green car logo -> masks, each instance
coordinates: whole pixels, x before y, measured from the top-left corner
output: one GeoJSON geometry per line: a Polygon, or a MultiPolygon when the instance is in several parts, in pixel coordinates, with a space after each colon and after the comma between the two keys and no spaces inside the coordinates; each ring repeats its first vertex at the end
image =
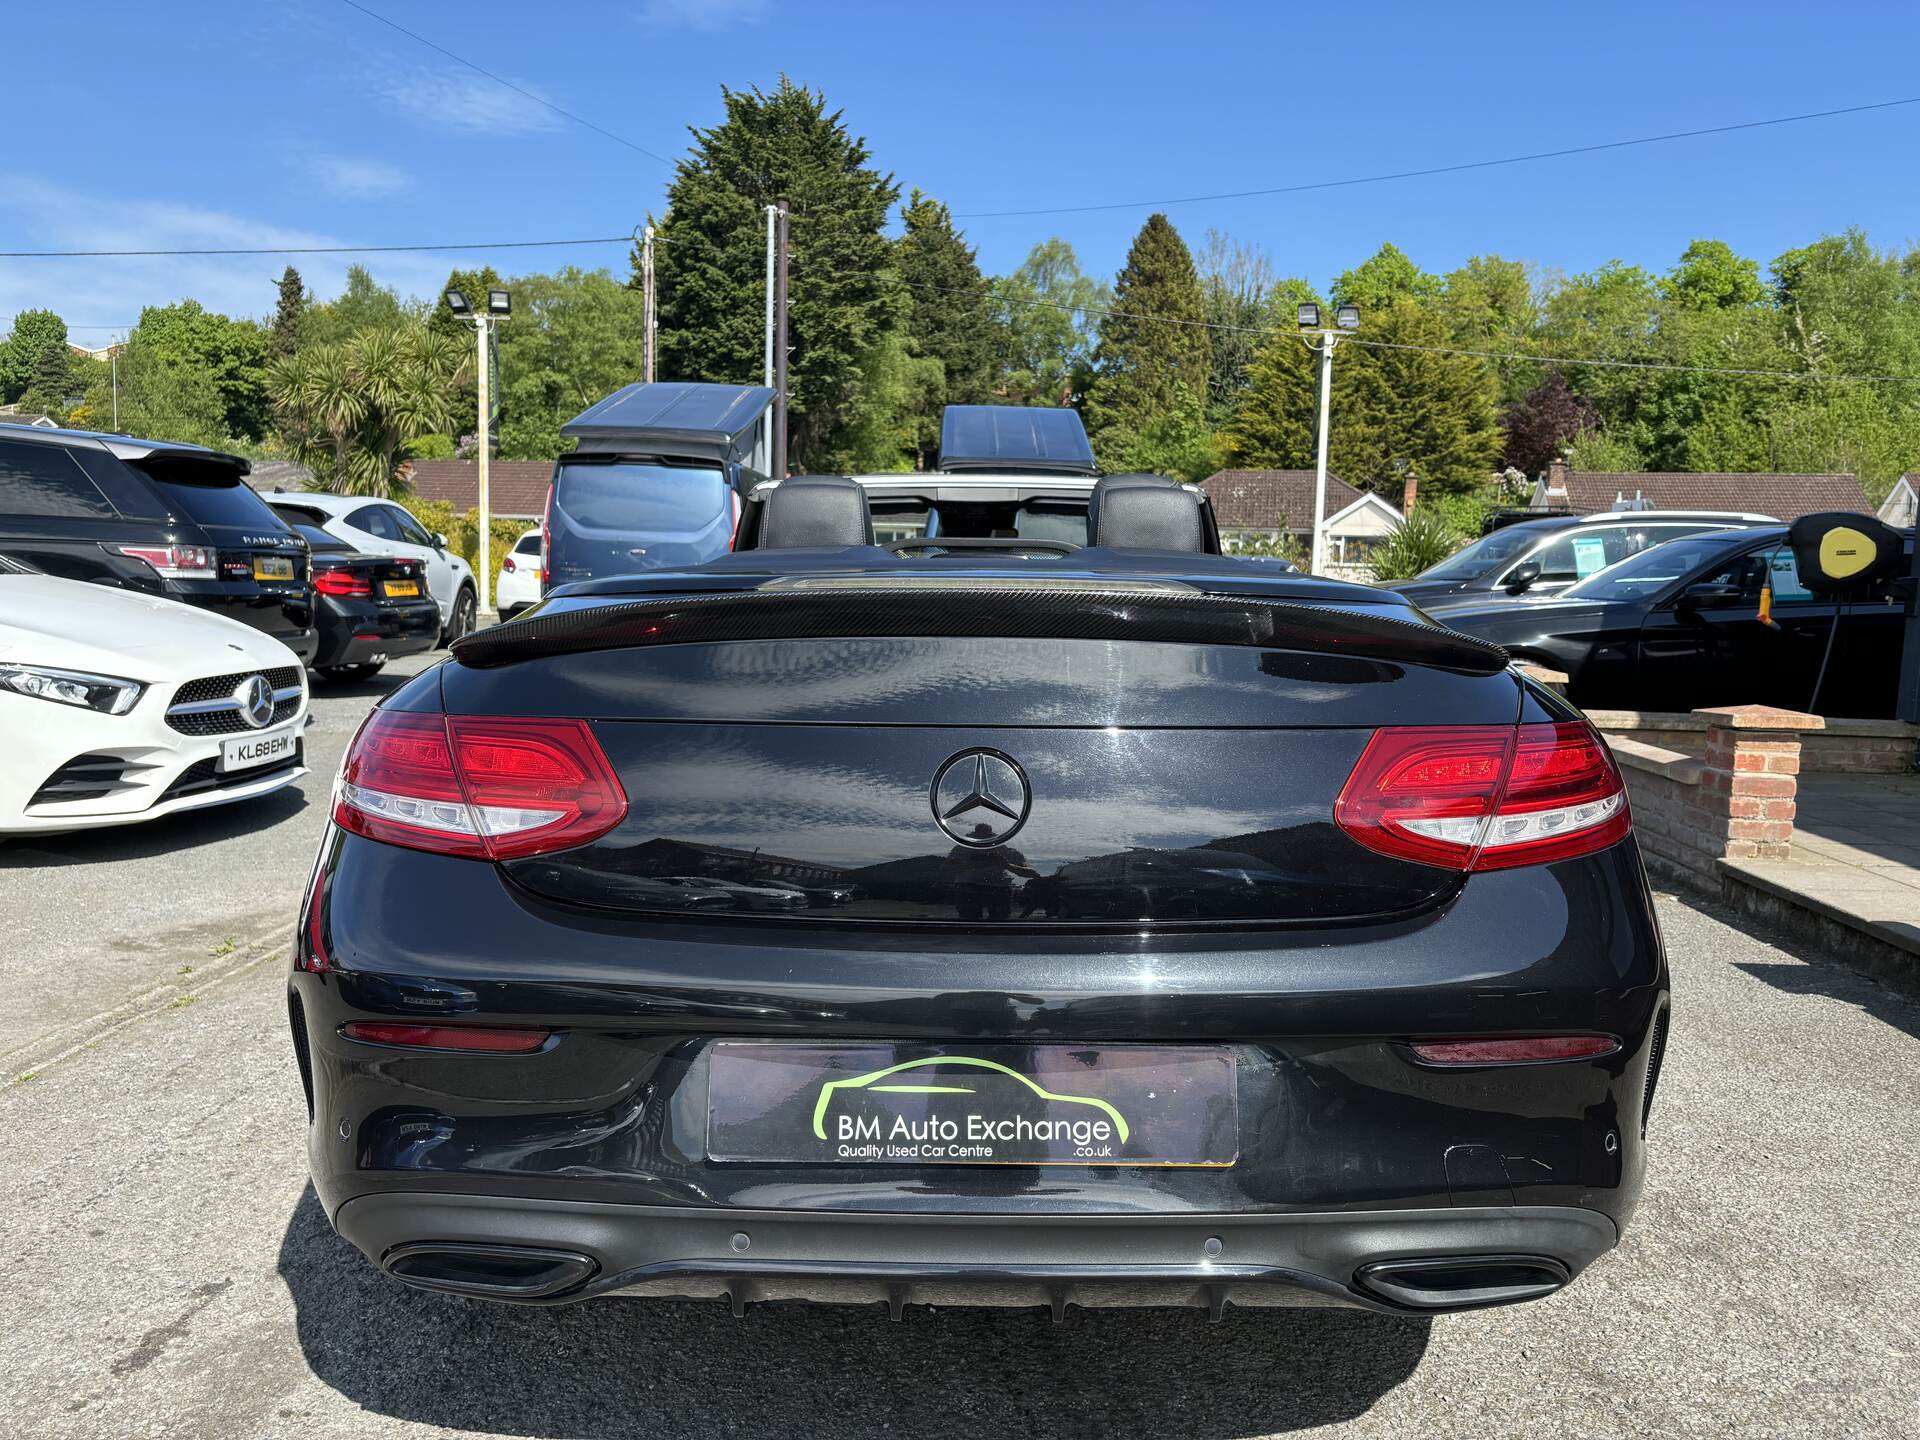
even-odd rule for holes
{"type": "Polygon", "coordinates": [[[826,1117],[836,1092],[863,1089],[878,1093],[923,1094],[974,1094],[969,1086],[906,1083],[894,1084],[879,1083],[899,1073],[931,1065],[972,1066],[1011,1077],[1025,1085],[1038,1097],[1053,1102],[1090,1106],[1103,1112],[1112,1120],[1120,1142],[1125,1143],[1129,1136],[1129,1126],[1117,1108],[1101,1098],[1057,1093],[1045,1088],[1029,1077],[1003,1064],[974,1057],[943,1055],[907,1061],[860,1076],[830,1081],[822,1086],[813,1114],[813,1130],[818,1139],[827,1140],[826,1117]]]}

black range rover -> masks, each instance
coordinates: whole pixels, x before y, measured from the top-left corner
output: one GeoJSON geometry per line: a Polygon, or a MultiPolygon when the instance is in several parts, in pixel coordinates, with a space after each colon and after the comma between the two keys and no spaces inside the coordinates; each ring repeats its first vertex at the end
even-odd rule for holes
{"type": "Polygon", "coordinates": [[[52,575],[145,590],[239,620],[281,640],[305,662],[313,659],[317,646],[307,546],[245,483],[248,461],[196,446],[100,433],[0,424],[0,550],[52,575]]]}
{"type": "Polygon", "coordinates": [[[1618,770],[1580,714],[1507,667],[1504,651],[1437,626],[1393,594],[1212,556],[1196,498],[1173,484],[1125,476],[1095,489],[1088,546],[1010,538],[951,551],[874,547],[864,494],[844,479],[790,479],[767,496],[754,548],[706,565],[570,586],[397,691],[351,742],[300,920],[289,997],[316,1192],[339,1232],[395,1279],[460,1294],[549,1304],[615,1293],[765,1300],[1036,1305],[1343,1304],[1412,1315],[1548,1296],[1613,1246],[1637,1204],[1668,1011],[1668,973],[1618,770]],[[776,908],[701,904],[716,885],[821,898],[776,908]]]}

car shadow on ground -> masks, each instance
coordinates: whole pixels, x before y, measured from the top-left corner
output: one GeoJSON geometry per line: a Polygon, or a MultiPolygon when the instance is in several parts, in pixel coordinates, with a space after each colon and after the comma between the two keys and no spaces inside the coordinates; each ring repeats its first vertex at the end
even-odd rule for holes
{"type": "Polygon", "coordinates": [[[102,864],[172,854],[195,847],[244,837],[269,829],[299,814],[310,802],[297,784],[252,799],[187,811],[131,824],[42,835],[23,834],[7,838],[0,846],[0,868],[33,868],[63,865],[102,864]]]}
{"type": "Polygon", "coordinates": [[[501,1306],[411,1290],[381,1275],[331,1229],[309,1186],[290,1219],[278,1264],[296,1307],[298,1339],[314,1375],[355,1404],[378,1414],[454,1429],[523,1436],[890,1435],[909,1437],[1143,1433],[1246,1438],[1354,1419],[1414,1372],[1426,1349],[1431,1322],[1345,1310],[1234,1309],[1216,1326],[1199,1310],[1070,1311],[1060,1327],[1038,1310],[913,1309],[896,1325],[879,1309],[762,1304],[737,1321],[722,1303],[611,1299],[551,1309],[501,1306]]]}
{"type": "MultiPolygon", "coordinates": [[[[311,678],[311,695],[317,700],[365,699],[371,701],[381,700],[414,678],[416,672],[405,673],[388,669],[361,680],[337,681],[316,676],[311,678]]],[[[422,657],[421,673],[448,657],[445,652],[435,651],[422,657]]]]}

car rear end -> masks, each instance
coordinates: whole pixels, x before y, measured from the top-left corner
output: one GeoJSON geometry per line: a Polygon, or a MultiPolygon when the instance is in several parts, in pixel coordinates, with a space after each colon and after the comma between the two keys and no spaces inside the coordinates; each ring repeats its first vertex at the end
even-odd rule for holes
{"type": "Polygon", "coordinates": [[[313,550],[311,564],[321,644],[314,661],[317,668],[340,669],[380,665],[397,658],[431,650],[439,640],[440,618],[437,604],[428,593],[423,563],[417,560],[398,556],[369,554],[343,549],[313,550]]]}
{"type": "Polygon", "coordinates": [[[1056,573],[1058,578],[798,579],[739,594],[550,602],[539,617],[475,637],[376,711],[351,746],[303,915],[289,998],[317,1192],[339,1231],[390,1274],[413,1285],[504,1299],[557,1302],[610,1293],[882,1303],[1191,1304],[1340,1304],[1417,1314],[1549,1295],[1612,1246],[1637,1202],[1668,1001],[1666,967],[1618,772],[1580,716],[1507,669],[1500,651],[1439,629],[1375,593],[1299,580],[1245,595],[1056,573]],[[805,906],[710,908],[713,886],[792,888],[805,906]]]}
{"type": "Polygon", "coordinates": [[[718,462],[586,454],[566,457],[556,465],[545,516],[544,588],[597,578],[698,565],[728,552],[741,504],[727,466],[718,462]]]}

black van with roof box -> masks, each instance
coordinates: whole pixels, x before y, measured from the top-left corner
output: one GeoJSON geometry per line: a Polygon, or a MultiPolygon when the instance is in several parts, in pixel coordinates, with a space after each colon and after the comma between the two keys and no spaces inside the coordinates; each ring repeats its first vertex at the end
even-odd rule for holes
{"type": "Polygon", "coordinates": [[[218,613],[272,635],[308,663],[317,649],[308,546],[244,483],[250,462],[195,445],[140,439],[114,434],[0,423],[0,552],[50,575],[143,590],[218,613]]]}

